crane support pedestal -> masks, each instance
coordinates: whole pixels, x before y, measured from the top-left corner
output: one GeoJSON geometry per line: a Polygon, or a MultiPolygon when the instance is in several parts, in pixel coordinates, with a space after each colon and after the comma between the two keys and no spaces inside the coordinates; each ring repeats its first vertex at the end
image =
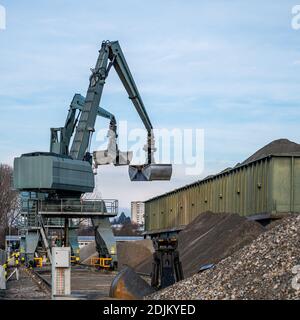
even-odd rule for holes
{"type": "Polygon", "coordinates": [[[177,249],[178,242],[176,238],[159,238],[161,239],[154,238],[153,243],[155,251],[153,255],[153,262],[152,271],[151,286],[157,288],[162,289],[171,285],[178,281],[183,280],[183,272],[181,263],[179,259],[179,253],[177,249]]]}

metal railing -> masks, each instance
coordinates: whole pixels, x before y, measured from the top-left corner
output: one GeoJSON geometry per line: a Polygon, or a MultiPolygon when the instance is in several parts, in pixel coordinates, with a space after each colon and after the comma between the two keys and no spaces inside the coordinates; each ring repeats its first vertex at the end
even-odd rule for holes
{"type": "Polygon", "coordinates": [[[113,215],[118,215],[118,200],[112,199],[86,200],[70,199],[50,200],[39,200],[39,212],[58,213],[69,213],[73,212],[78,213],[95,213],[113,215]]]}
{"type": "MultiPolygon", "coordinates": [[[[41,227],[38,218],[38,214],[53,215],[54,217],[57,215],[62,216],[66,215],[85,216],[95,216],[99,215],[108,216],[116,216],[118,213],[118,201],[114,199],[103,199],[81,200],[77,198],[65,198],[58,200],[48,200],[28,199],[24,199],[21,204],[22,211],[18,220],[16,223],[19,230],[37,228],[41,227]]],[[[47,227],[51,227],[64,226],[64,220],[58,221],[61,218],[55,218],[45,218],[44,223],[47,227]]]]}

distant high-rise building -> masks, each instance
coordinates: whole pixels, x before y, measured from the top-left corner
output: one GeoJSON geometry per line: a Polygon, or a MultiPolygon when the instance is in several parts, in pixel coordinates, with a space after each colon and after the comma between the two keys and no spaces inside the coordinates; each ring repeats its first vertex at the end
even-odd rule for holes
{"type": "Polygon", "coordinates": [[[144,218],[145,206],[144,202],[138,201],[134,201],[132,202],[131,203],[131,221],[140,225],[144,225],[144,218]]]}

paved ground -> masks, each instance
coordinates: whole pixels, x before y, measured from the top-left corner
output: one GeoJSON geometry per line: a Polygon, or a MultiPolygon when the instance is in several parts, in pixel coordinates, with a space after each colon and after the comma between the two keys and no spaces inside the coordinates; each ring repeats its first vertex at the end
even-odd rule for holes
{"type": "Polygon", "coordinates": [[[16,279],[14,275],[7,283],[7,288],[4,293],[2,299],[9,300],[42,300],[46,300],[51,298],[49,294],[44,291],[34,282],[32,280],[26,273],[20,270],[19,275],[19,280],[16,279]]]}
{"type": "MultiPolygon", "coordinates": [[[[90,268],[83,268],[77,267],[71,270],[71,285],[72,295],[73,295],[87,299],[94,300],[109,299],[109,291],[111,283],[116,274],[115,272],[107,272],[89,269],[90,268]]],[[[7,282],[7,289],[3,298],[5,299],[12,300],[50,299],[50,295],[40,289],[38,285],[33,282],[28,275],[21,271],[19,281],[14,279],[7,282]]],[[[44,269],[39,272],[48,282],[51,282],[51,274],[49,269],[44,269]]]]}

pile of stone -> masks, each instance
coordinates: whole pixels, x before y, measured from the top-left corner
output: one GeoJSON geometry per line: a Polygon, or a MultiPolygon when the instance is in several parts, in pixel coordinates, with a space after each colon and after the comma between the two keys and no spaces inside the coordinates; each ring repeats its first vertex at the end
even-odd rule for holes
{"type": "Polygon", "coordinates": [[[296,281],[296,273],[298,268],[300,277],[300,257],[300,215],[293,215],[283,219],[272,228],[261,234],[252,242],[218,263],[211,269],[196,274],[191,277],[148,297],[150,299],[198,299],[202,300],[219,299],[300,299],[300,286],[296,281]]]}
{"type": "MultiPolygon", "coordinates": [[[[146,240],[128,241],[117,241],[117,246],[118,270],[122,270],[126,266],[134,268],[141,263],[146,260],[148,261],[150,258],[150,266],[152,263],[152,257],[154,250],[151,239],[144,239],[146,240]]],[[[80,251],[80,260],[81,264],[90,265],[92,257],[98,257],[98,254],[95,241],[93,241],[84,247],[80,251]]]]}
{"type": "Polygon", "coordinates": [[[150,258],[151,260],[154,250],[153,245],[151,239],[144,239],[146,240],[131,241],[117,242],[118,269],[121,270],[126,266],[133,268],[139,265],[144,261],[150,258]]]}
{"type": "Polygon", "coordinates": [[[287,139],[277,139],[266,145],[257,151],[244,161],[243,164],[245,164],[259,159],[265,157],[269,155],[280,154],[292,154],[299,155],[300,153],[300,144],[291,141],[287,139]]]}
{"type": "MultiPolygon", "coordinates": [[[[232,213],[215,213],[207,211],[199,215],[179,233],[178,240],[178,248],[185,278],[191,276],[199,271],[200,267],[206,264],[215,264],[251,242],[266,230],[258,222],[250,221],[246,218],[232,213]]],[[[153,259],[151,254],[146,260],[136,267],[132,266],[136,271],[149,274],[151,273],[153,259]]]]}

